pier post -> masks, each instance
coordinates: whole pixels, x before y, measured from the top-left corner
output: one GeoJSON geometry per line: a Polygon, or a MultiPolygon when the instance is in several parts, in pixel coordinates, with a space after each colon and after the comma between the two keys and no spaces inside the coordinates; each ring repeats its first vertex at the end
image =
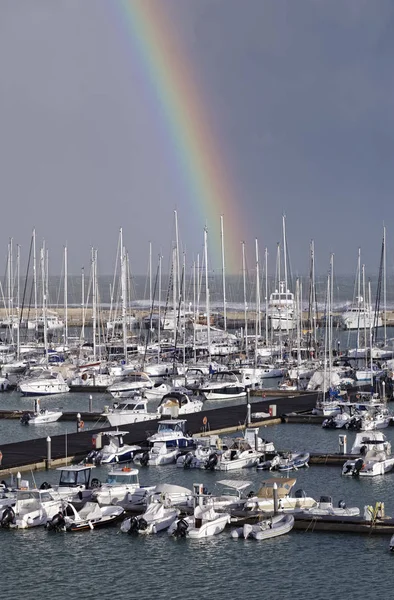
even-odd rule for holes
{"type": "Polygon", "coordinates": [[[49,435],[46,439],[47,445],[47,454],[46,463],[46,467],[47,471],[50,467],[51,465],[51,438],[49,435]]]}
{"type": "Polygon", "coordinates": [[[247,425],[251,424],[251,405],[249,402],[247,405],[247,425]]]}
{"type": "Polygon", "coordinates": [[[81,419],[81,415],[78,411],[77,416],[77,433],[79,433],[82,429],[81,423],[82,423],[81,419]]]}
{"type": "Polygon", "coordinates": [[[18,470],[16,477],[17,481],[17,489],[20,489],[21,485],[21,474],[18,470]]]}
{"type": "Polygon", "coordinates": [[[89,411],[90,413],[93,412],[93,406],[92,406],[93,404],[92,399],[93,401],[92,395],[89,395],[89,411]]]}
{"type": "Polygon", "coordinates": [[[274,511],[274,515],[277,515],[278,513],[278,489],[276,481],[273,485],[273,493],[274,511]]]}
{"type": "Polygon", "coordinates": [[[342,434],[340,435],[339,436],[339,453],[342,454],[347,454],[347,436],[342,434]]]}
{"type": "Polygon", "coordinates": [[[385,388],[386,386],[385,381],[382,381],[382,396],[383,402],[386,402],[386,395],[385,388]]]}

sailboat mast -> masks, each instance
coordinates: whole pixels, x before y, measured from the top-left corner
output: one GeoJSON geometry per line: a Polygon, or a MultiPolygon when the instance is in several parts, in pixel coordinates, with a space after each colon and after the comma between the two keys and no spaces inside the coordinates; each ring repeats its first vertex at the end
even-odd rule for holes
{"type": "Polygon", "coordinates": [[[67,244],[64,248],[64,328],[65,326],[64,333],[64,343],[66,347],[68,343],[68,265],[67,244]]]}
{"type": "Polygon", "coordinates": [[[226,297],[226,293],[225,270],[225,265],[224,242],[224,233],[223,216],[221,216],[220,219],[221,243],[222,267],[222,281],[223,303],[224,329],[224,331],[227,331],[227,320],[226,297]]]}
{"type": "Polygon", "coordinates": [[[210,303],[209,292],[208,269],[208,259],[207,236],[207,229],[205,226],[204,231],[204,248],[205,270],[205,281],[206,303],[207,327],[207,340],[209,361],[211,361],[211,354],[210,331],[210,303]]]}
{"type": "Polygon", "coordinates": [[[244,327],[245,347],[245,351],[246,359],[248,359],[248,325],[247,308],[246,285],[246,272],[245,249],[245,243],[246,242],[242,241],[242,263],[243,285],[244,307],[244,327]]]}

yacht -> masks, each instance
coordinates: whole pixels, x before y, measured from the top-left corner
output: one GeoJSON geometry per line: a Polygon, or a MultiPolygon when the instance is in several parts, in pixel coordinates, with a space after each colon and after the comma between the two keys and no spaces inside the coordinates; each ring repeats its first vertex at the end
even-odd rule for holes
{"type": "Polygon", "coordinates": [[[122,380],[114,383],[107,388],[107,391],[115,398],[121,398],[128,397],[135,392],[142,392],[145,388],[149,389],[154,387],[154,383],[150,377],[144,372],[131,372],[125,376],[122,380]]]}
{"type": "Polygon", "coordinates": [[[394,468],[394,457],[391,456],[391,445],[381,431],[358,432],[350,453],[356,456],[354,459],[347,460],[344,464],[342,470],[342,475],[348,476],[367,477],[382,475],[390,471],[394,468]]]}
{"type": "Polygon", "coordinates": [[[154,491],[155,486],[140,486],[138,469],[134,468],[125,467],[121,468],[115,468],[109,471],[106,482],[102,484],[99,488],[94,489],[92,493],[92,499],[96,501],[100,505],[119,505],[125,507],[129,510],[137,510],[146,506],[148,495],[154,491]]]}
{"type": "Polygon", "coordinates": [[[349,330],[366,329],[370,329],[383,326],[383,320],[381,314],[376,314],[370,303],[365,303],[363,297],[360,296],[356,298],[356,304],[349,307],[346,311],[341,314],[341,319],[343,328],[349,330]]]}
{"type": "Polygon", "coordinates": [[[279,285],[279,290],[277,289],[272,293],[270,295],[268,306],[268,316],[272,330],[277,331],[286,331],[294,329],[296,325],[295,305],[294,294],[285,288],[285,282],[281,281],[279,285]]]}
{"type": "Polygon", "coordinates": [[[97,464],[105,464],[127,462],[131,461],[136,453],[141,452],[141,447],[136,445],[129,445],[124,442],[124,436],[128,434],[128,431],[122,431],[117,430],[113,431],[109,431],[101,432],[95,435],[94,440],[95,449],[86,457],[86,462],[97,464]]]}
{"type": "Polygon", "coordinates": [[[164,395],[157,409],[159,417],[166,415],[176,417],[182,415],[200,412],[203,406],[203,402],[202,397],[193,393],[185,388],[176,388],[164,395]]]}
{"type": "Polygon", "coordinates": [[[42,370],[19,382],[18,387],[19,391],[25,396],[39,396],[57,394],[69,392],[69,387],[60,373],[55,374],[47,370],[42,370]]]}
{"type": "Polygon", "coordinates": [[[206,400],[221,400],[239,398],[246,398],[247,393],[246,386],[242,384],[235,373],[228,371],[220,371],[222,372],[213,373],[210,379],[203,383],[198,390],[202,393],[206,400]]]}
{"type": "Polygon", "coordinates": [[[157,432],[151,435],[146,440],[152,445],[157,442],[165,442],[167,447],[173,448],[176,447],[182,449],[195,448],[195,440],[186,430],[186,419],[172,419],[170,420],[163,420],[159,422],[157,432]]]}
{"type": "Polygon", "coordinates": [[[149,412],[147,407],[148,401],[138,393],[134,393],[132,397],[125,399],[121,402],[113,404],[113,408],[109,409],[100,415],[105,417],[112,427],[117,427],[133,423],[157,419],[158,417],[157,412],[149,412]]]}

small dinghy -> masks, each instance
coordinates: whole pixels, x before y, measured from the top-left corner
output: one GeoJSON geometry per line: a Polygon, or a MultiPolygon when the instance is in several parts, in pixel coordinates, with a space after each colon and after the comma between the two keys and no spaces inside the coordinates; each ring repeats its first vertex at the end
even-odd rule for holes
{"type": "Polygon", "coordinates": [[[125,512],[123,508],[119,506],[100,506],[94,502],[87,502],[79,511],[70,503],[64,510],[55,514],[51,520],[47,522],[47,529],[54,531],[64,531],[71,532],[91,530],[110,525],[115,523],[121,519],[125,512]]]}
{"type": "Polygon", "coordinates": [[[290,452],[280,455],[276,455],[272,460],[261,463],[257,465],[257,469],[267,469],[271,470],[284,471],[297,470],[300,468],[309,466],[310,453],[306,452],[290,452]]]}
{"type": "Polygon", "coordinates": [[[294,527],[294,515],[287,513],[273,516],[254,525],[246,524],[243,527],[235,529],[231,532],[231,538],[238,539],[240,538],[262,540],[277,537],[288,533],[294,527]]]}

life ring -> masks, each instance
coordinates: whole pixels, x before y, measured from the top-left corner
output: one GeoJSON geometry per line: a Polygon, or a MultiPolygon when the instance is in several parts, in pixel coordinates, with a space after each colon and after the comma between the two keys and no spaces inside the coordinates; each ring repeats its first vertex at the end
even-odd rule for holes
{"type": "Polygon", "coordinates": [[[84,421],[82,420],[80,421],[79,422],[79,428],[82,428],[80,429],[84,428],[84,421]]]}
{"type": "Polygon", "coordinates": [[[208,421],[207,416],[204,416],[203,419],[203,424],[204,426],[207,425],[208,421]]]}

